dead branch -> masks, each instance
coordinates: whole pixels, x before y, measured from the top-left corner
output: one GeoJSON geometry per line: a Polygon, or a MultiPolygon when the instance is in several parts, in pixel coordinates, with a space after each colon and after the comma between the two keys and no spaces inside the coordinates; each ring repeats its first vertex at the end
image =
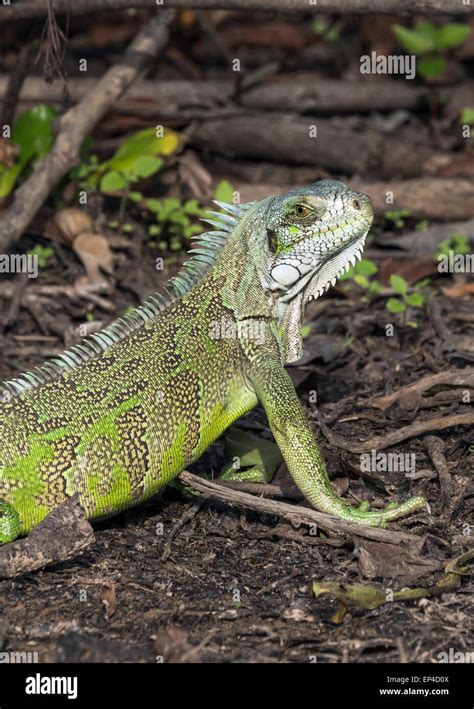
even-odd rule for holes
{"type": "Polygon", "coordinates": [[[166,43],[168,38],[167,27],[172,17],[172,11],[162,11],[149,22],[139,33],[126,51],[122,61],[107,71],[91,92],[76,106],[65,113],[58,121],[58,133],[53,149],[45,159],[36,166],[31,175],[15,192],[13,204],[2,213],[0,220],[0,252],[6,252],[12,242],[20,236],[56,184],[79,160],[79,151],[85,137],[109,108],[124,92],[143,70],[149,62],[166,43]]]}
{"type": "Polygon", "coordinates": [[[335,533],[353,534],[362,537],[394,544],[410,544],[419,545],[420,539],[413,535],[392,530],[386,530],[376,527],[366,527],[353,522],[345,521],[310,508],[302,507],[264,498],[257,497],[202,478],[187,471],[180,473],[179,479],[183,482],[207,497],[218,499],[229,504],[256,510],[262,513],[283,517],[293,523],[302,524],[316,525],[335,533]]]}
{"type": "Polygon", "coordinates": [[[402,141],[387,136],[381,132],[362,133],[349,128],[343,129],[332,120],[312,116],[298,117],[291,113],[266,113],[252,114],[213,120],[205,120],[191,132],[190,141],[211,152],[237,158],[260,159],[292,165],[310,165],[346,173],[368,173],[373,172],[381,177],[390,178],[395,174],[408,179],[430,171],[436,159],[450,157],[445,153],[435,152],[427,147],[408,145],[402,141]]]}
{"type": "MultiPolygon", "coordinates": [[[[289,80],[283,76],[272,82],[264,82],[240,92],[234,105],[256,110],[277,111],[287,110],[302,113],[312,112],[318,115],[329,115],[377,110],[383,111],[401,109],[414,110],[427,94],[425,87],[416,87],[392,80],[354,81],[319,79],[312,81],[299,81],[289,80]]],[[[186,118],[188,114],[199,109],[210,113],[219,108],[232,106],[235,90],[235,83],[223,80],[205,81],[148,81],[136,82],[117,103],[114,110],[144,115],[158,114],[174,118],[186,118]]],[[[63,100],[62,88],[57,84],[48,84],[40,77],[30,77],[25,83],[20,95],[22,102],[33,103],[40,101],[61,104],[63,100]]],[[[68,79],[68,91],[71,101],[77,102],[96,85],[97,80],[85,77],[68,79]]],[[[0,95],[7,83],[6,78],[0,78],[0,95]]]]}
{"type": "Polygon", "coordinates": [[[451,178],[421,177],[417,179],[398,180],[398,179],[372,182],[356,179],[349,181],[351,188],[369,193],[376,213],[383,215],[387,208],[387,194],[393,194],[393,201],[390,205],[390,209],[409,209],[414,217],[418,219],[424,218],[442,221],[466,220],[474,217],[474,183],[473,179],[457,178],[451,178]]]}
{"type": "MultiPolygon", "coordinates": [[[[274,12],[286,12],[351,13],[355,14],[374,13],[394,14],[398,15],[420,13],[429,14],[438,13],[458,15],[468,15],[472,10],[471,6],[456,0],[320,0],[316,3],[311,3],[307,0],[166,0],[165,5],[170,8],[208,9],[259,10],[274,12]]],[[[156,9],[156,0],[77,0],[73,3],[68,0],[55,0],[54,11],[58,14],[80,15],[107,10],[128,10],[132,8],[145,8],[156,9]]],[[[20,3],[16,3],[2,8],[3,20],[21,20],[45,16],[47,9],[47,0],[24,0],[20,3]]]]}
{"type": "Polygon", "coordinates": [[[360,454],[374,450],[381,450],[390,447],[410,438],[416,437],[432,431],[437,431],[461,425],[469,426],[474,424],[474,413],[464,413],[434,418],[417,422],[380,436],[375,436],[361,443],[352,442],[348,442],[347,437],[332,432],[319,417],[319,422],[324,435],[331,444],[355,454],[360,454]]]}
{"type": "Polygon", "coordinates": [[[7,125],[12,126],[16,108],[24,81],[28,72],[35,53],[38,49],[39,45],[37,39],[29,42],[20,49],[16,66],[11,72],[9,78],[5,82],[2,104],[2,108],[0,120],[0,125],[5,126],[7,125]]]}
{"type": "Polygon", "coordinates": [[[11,578],[57,563],[73,558],[91,546],[95,539],[93,529],[85,517],[76,495],[67,499],[65,503],[54,509],[31,533],[27,538],[15,541],[0,548],[0,578],[11,578]]]}
{"type": "Polygon", "coordinates": [[[461,389],[470,389],[474,388],[474,368],[465,368],[448,371],[426,376],[401,388],[394,392],[383,396],[372,397],[365,404],[372,407],[379,408],[384,411],[395,402],[402,402],[418,401],[425,392],[438,385],[447,385],[454,388],[461,389]]]}

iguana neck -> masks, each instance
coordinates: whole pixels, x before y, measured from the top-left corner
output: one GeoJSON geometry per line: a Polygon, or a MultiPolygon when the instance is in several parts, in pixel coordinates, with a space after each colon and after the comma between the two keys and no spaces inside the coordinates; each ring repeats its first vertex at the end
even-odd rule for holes
{"type": "Polygon", "coordinates": [[[277,292],[271,289],[269,274],[266,269],[268,242],[266,227],[266,213],[271,207],[272,197],[259,203],[257,208],[250,210],[238,221],[210,272],[204,278],[224,282],[220,289],[220,294],[224,305],[233,312],[236,321],[253,318],[266,319],[273,322],[275,332],[278,332],[284,361],[291,362],[300,358],[302,354],[301,322],[302,318],[302,297],[300,293],[291,301],[285,304],[278,301],[277,292]]]}

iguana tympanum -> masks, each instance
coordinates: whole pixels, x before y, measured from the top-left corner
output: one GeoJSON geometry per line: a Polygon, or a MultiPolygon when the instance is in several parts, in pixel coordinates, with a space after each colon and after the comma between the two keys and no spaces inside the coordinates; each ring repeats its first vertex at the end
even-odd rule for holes
{"type": "Polygon", "coordinates": [[[214,230],[199,236],[190,260],[162,294],[154,294],[140,307],[39,368],[3,384],[0,395],[0,543],[6,543],[31,530],[68,497],[76,493],[88,519],[105,518],[149,498],[197,458],[235,420],[260,402],[295,483],[314,508],[365,525],[382,525],[425,505],[424,498],[414,497],[401,504],[373,511],[352,506],[333,493],[321,454],[284,364],[298,359],[302,353],[301,324],[306,303],[322,294],[359,257],[374,216],[369,197],[350,190],[341,182],[326,180],[284,194],[241,205],[218,204],[226,213],[209,213],[214,230]]]}

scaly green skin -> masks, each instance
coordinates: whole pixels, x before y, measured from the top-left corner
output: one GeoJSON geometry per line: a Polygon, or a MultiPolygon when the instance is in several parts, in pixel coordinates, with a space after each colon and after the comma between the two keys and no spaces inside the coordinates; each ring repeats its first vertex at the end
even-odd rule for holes
{"type": "Polygon", "coordinates": [[[348,259],[359,255],[374,214],[367,196],[349,191],[342,183],[324,181],[299,190],[240,207],[228,207],[234,217],[217,216],[218,231],[207,234],[183,275],[170,284],[175,293],[162,310],[144,305],[129,328],[106,329],[96,355],[88,344],[81,353],[69,351],[52,374],[30,374],[6,384],[0,411],[0,543],[6,543],[34,528],[50,511],[76,492],[89,519],[108,517],[155,494],[198,456],[234,421],[260,401],[295,482],[312,505],[322,511],[363,524],[382,525],[425,505],[423,498],[413,498],[400,505],[372,512],[350,506],[333,493],[319,449],[284,365],[301,355],[300,321],[307,301],[319,295],[348,263],[348,259]]]}

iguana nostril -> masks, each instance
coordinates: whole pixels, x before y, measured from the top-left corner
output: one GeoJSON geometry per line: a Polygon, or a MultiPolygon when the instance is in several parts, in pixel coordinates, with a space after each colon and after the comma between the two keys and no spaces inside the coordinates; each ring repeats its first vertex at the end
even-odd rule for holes
{"type": "Polygon", "coordinates": [[[360,201],[358,199],[354,199],[352,202],[352,207],[357,210],[360,211],[361,207],[360,201]]]}

